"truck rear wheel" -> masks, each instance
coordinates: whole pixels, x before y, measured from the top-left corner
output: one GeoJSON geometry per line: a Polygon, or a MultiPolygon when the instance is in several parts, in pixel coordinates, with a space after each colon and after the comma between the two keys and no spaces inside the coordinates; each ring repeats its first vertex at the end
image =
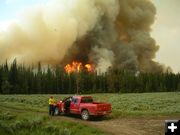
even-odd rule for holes
{"type": "Polygon", "coordinates": [[[89,120],[90,116],[88,110],[84,110],[81,112],[81,116],[83,120],[89,120]]]}

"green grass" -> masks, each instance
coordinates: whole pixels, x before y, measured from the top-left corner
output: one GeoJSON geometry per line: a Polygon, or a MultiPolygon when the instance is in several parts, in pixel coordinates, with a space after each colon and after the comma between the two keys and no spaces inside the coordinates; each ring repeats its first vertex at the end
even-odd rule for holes
{"type": "MultiPolygon", "coordinates": [[[[50,95],[0,95],[0,135],[38,135],[97,135],[104,135],[105,133],[94,128],[88,126],[81,123],[74,122],[61,119],[61,116],[54,116],[58,118],[52,118],[48,116],[48,99],[50,95]]],[[[95,100],[101,102],[108,102],[112,104],[113,111],[110,118],[125,117],[150,117],[173,116],[180,116],[180,92],[172,93],[153,93],[131,94],[92,94],[95,100]]],[[[56,100],[60,100],[70,95],[54,95],[56,100]]]]}
{"type": "Polygon", "coordinates": [[[113,116],[156,116],[154,117],[161,116],[173,116],[175,115],[180,116],[180,92],[174,93],[176,92],[172,93],[152,93],[132,94],[112,94],[94,95],[94,97],[99,101],[104,101],[112,103],[113,111],[113,116]]]}
{"type": "MultiPolygon", "coordinates": [[[[104,132],[92,127],[90,127],[84,124],[71,121],[66,121],[68,120],[61,119],[61,116],[57,116],[51,117],[48,116],[48,101],[49,95],[0,95],[0,135],[53,135],[106,135],[104,132]]],[[[60,95],[54,97],[57,97],[55,98],[61,97],[60,95]]]]}
{"type": "Polygon", "coordinates": [[[38,115],[35,113],[24,113],[20,114],[15,112],[8,112],[4,110],[0,112],[0,134],[5,135],[104,135],[106,134],[94,128],[88,127],[90,126],[83,125],[79,123],[71,122],[59,119],[56,120],[51,117],[46,116],[48,115],[44,115],[40,114],[38,115]]]}
{"type": "MultiPolygon", "coordinates": [[[[180,92],[174,92],[170,93],[151,93],[131,94],[94,94],[92,95],[96,101],[107,102],[111,103],[113,109],[112,116],[117,116],[115,117],[122,116],[163,116],[180,115],[180,92]]],[[[48,108],[48,99],[50,95],[0,95],[0,104],[5,106],[14,107],[20,109],[38,111],[47,112],[48,108]]],[[[57,100],[61,100],[65,97],[70,95],[54,95],[55,99],[57,100]]]]}

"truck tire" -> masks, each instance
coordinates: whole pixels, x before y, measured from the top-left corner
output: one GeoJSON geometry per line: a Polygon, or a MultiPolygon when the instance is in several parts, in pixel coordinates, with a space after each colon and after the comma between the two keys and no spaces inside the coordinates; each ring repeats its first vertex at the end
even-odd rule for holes
{"type": "Polygon", "coordinates": [[[60,112],[58,107],[55,107],[54,113],[56,116],[60,115],[60,112]]]}
{"type": "Polygon", "coordinates": [[[81,113],[81,118],[84,120],[89,120],[90,118],[90,116],[88,110],[83,110],[81,113]]]}

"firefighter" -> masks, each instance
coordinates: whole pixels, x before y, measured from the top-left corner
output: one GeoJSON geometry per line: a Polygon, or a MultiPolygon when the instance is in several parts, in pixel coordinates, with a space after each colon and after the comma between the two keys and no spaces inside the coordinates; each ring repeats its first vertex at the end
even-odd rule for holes
{"type": "Polygon", "coordinates": [[[53,117],[55,110],[55,100],[53,96],[50,96],[49,101],[49,115],[52,115],[53,117]]]}

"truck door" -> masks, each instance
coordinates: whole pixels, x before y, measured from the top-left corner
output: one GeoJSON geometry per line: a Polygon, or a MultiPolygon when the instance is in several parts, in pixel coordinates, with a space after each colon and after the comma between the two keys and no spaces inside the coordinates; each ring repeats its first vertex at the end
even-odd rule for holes
{"type": "Polygon", "coordinates": [[[78,114],[79,112],[79,102],[78,98],[73,97],[71,102],[70,111],[71,113],[78,114]]]}

